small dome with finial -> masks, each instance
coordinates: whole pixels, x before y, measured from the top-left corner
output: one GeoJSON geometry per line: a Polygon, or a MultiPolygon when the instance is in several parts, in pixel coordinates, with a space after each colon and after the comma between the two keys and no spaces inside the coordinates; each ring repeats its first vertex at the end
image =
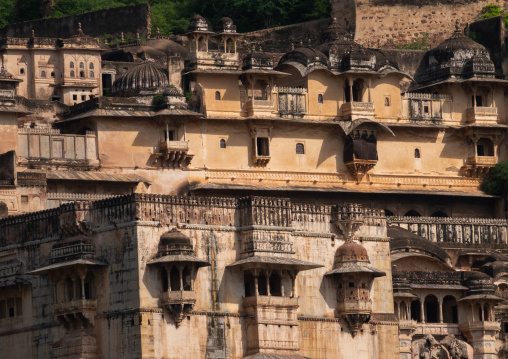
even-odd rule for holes
{"type": "Polygon", "coordinates": [[[154,61],[147,61],[129,70],[122,76],[113,83],[113,92],[117,93],[132,90],[138,90],[159,88],[163,88],[169,86],[169,81],[168,76],[163,69],[158,66],[154,61]]]}

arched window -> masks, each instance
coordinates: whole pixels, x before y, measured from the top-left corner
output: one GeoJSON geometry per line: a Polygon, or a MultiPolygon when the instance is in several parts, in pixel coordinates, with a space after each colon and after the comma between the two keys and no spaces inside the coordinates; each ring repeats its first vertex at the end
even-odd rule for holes
{"type": "Polygon", "coordinates": [[[414,151],[414,157],[416,158],[420,158],[420,149],[416,148],[414,151]]]}
{"type": "Polygon", "coordinates": [[[433,217],[438,218],[445,218],[449,217],[445,211],[444,213],[444,211],[440,209],[435,211],[429,216],[433,217]]]}
{"type": "Polygon", "coordinates": [[[421,214],[418,212],[412,209],[407,212],[406,212],[404,216],[411,217],[421,217],[421,214]]]}
{"type": "Polygon", "coordinates": [[[296,146],[296,154],[304,154],[304,144],[300,143],[297,143],[296,146]]]}
{"type": "Polygon", "coordinates": [[[0,218],[4,218],[8,216],[8,209],[7,205],[3,202],[0,202],[0,218]]]}
{"type": "Polygon", "coordinates": [[[20,72],[21,75],[24,75],[25,73],[25,69],[24,68],[20,68],[19,72],[20,72]]]}
{"type": "Polygon", "coordinates": [[[391,211],[387,209],[384,209],[385,215],[387,217],[394,216],[394,213],[391,211]]]}
{"type": "Polygon", "coordinates": [[[74,62],[70,62],[70,68],[73,69],[74,67],[74,62]]]}
{"type": "Polygon", "coordinates": [[[46,78],[46,72],[45,71],[41,71],[41,78],[46,78]]]}
{"type": "Polygon", "coordinates": [[[85,67],[83,62],[80,62],[79,67],[80,69],[84,69],[85,67]]]}
{"type": "Polygon", "coordinates": [[[324,95],[320,94],[318,96],[318,102],[319,104],[323,104],[323,96],[324,95]]]}
{"type": "Polygon", "coordinates": [[[458,323],[457,301],[456,300],[453,296],[449,295],[444,297],[442,306],[443,320],[444,323],[458,323]]]}
{"type": "Polygon", "coordinates": [[[186,291],[190,291],[192,290],[191,283],[191,274],[189,268],[186,266],[183,271],[182,273],[183,285],[183,290],[186,291]]]}
{"type": "Polygon", "coordinates": [[[226,148],[226,141],[223,139],[221,139],[220,142],[220,148],[226,148]]]}
{"type": "Polygon", "coordinates": [[[178,291],[181,289],[180,284],[180,273],[178,269],[174,266],[173,267],[170,272],[170,290],[173,291],[178,291]]]}
{"type": "Polygon", "coordinates": [[[85,75],[84,71],[80,71],[80,77],[83,78],[85,77],[85,75]]]}
{"type": "Polygon", "coordinates": [[[428,295],[425,299],[424,305],[425,313],[425,318],[427,323],[438,323],[439,321],[438,315],[439,307],[439,303],[437,297],[433,295],[428,295]]]}
{"type": "Polygon", "coordinates": [[[75,77],[75,73],[74,70],[71,70],[70,73],[70,77],[75,77]]]}
{"type": "Polygon", "coordinates": [[[89,69],[93,70],[94,68],[94,64],[93,63],[89,63],[89,69]]]}
{"type": "Polygon", "coordinates": [[[90,71],[90,78],[94,78],[94,71],[90,71]]]}
{"type": "Polygon", "coordinates": [[[55,71],[51,72],[51,75],[50,73],[51,78],[55,78],[55,72],[53,72],[55,71]]]}
{"type": "Polygon", "coordinates": [[[221,100],[221,95],[219,91],[216,91],[215,94],[215,100],[221,100]]]}

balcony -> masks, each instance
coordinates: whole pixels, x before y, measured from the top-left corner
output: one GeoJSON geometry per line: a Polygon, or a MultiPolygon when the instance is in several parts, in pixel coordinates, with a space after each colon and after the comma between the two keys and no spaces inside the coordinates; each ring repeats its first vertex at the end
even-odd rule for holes
{"type": "Polygon", "coordinates": [[[53,314],[58,321],[67,328],[86,327],[90,324],[94,326],[94,319],[97,312],[97,301],[88,299],[80,299],[71,301],[58,303],[53,305],[53,314]]]}
{"type": "Polygon", "coordinates": [[[365,174],[369,171],[377,164],[377,160],[373,160],[357,159],[356,158],[351,161],[346,163],[345,162],[346,167],[350,173],[354,176],[357,181],[360,182],[365,174]]]}
{"type": "Polygon", "coordinates": [[[498,109],[495,107],[476,107],[472,108],[467,108],[467,123],[472,124],[497,124],[498,118],[498,109]]]}
{"type": "Polygon", "coordinates": [[[374,104],[371,102],[345,102],[341,107],[341,115],[342,119],[346,119],[349,120],[354,121],[360,118],[374,120],[375,115],[374,110],[374,104]]]}
{"type": "Polygon", "coordinates": [[[466,164],[463,168],[464,174],[469,177],[479,178],[483,178],[487,176],[492,168],[497,164],[498,160],[497,156],[472,156],[467,159],[466,164]]]}
{"type": "Polygon", "coordinates": [[[193,310],[196,300],[196,296],[194,291],[168,291],[162,293],[161,298],[161,304],[165,310],[167,310],[174,320],[177,327],[178,327],[186,316],[193,310]]]}
{"type": "Polygon", "coordinates": [[[253,154],[252,159],[254,166],[261,167],[262,167],[266,166],[269,162],[271,158],[271,156],[254,155],[253,154]]]}
{"type": "Polygon", "coordinates": [[[298,325],[297,314],[297,310],[299,306],[298,298],[294,297],[278,296],[268,296],[258,295],[256,296],[247,297],[243,299],[243,305],[245,310],[256,317],[256,322],[259,324],[284,325],[298,325]]]}
{"type": "Polygon", "coordinates": [[[275,104],[273,100],[251,99],[249,99],[245,104],[246,115],[250,117],[256,117],[271,116],[274,111],[275,113],[275,104]]]}
{"type": "Polygon", "coordinates": [[[307,102],[307,90],[303,88],[281,87],[275,89],[278,94],[278,112],[281,117],[298,118],[302,118],[306,114],[307,102]]]}
{"type": "Polygon", "coordinates": [[[155,163],[159,162],[163,165],[174,168],[180,168],[187,167],[190,163],[194,155],[188,154],[189,148],[189,141],[159,141],[159,148],[158,152],[152,155],[155,163]]]}

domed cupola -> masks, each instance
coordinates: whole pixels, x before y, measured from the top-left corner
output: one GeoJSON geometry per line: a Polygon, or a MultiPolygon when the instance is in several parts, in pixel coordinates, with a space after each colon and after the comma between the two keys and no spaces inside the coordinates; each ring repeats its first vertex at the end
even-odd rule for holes
{"type": "Polygon", "coordinates": [[[175,230],[164,233],[160,238],[158,249],[158,257],[161,257],[169,255],[194,255],[194,251],[189,237],[188,237],[179,231],[175,230]]]}
{"type": "Polygon", "coordinates": [[[430,50],[425,54],[423,62],[416,74],[415,78],[419,85],[426,85],[453,78],[469,78],[474,77],[491,78],[495,78],[495,68],[493,62],[491,61],[489,52],[485,47],[464,35],[460,28],[457,20],[456,29],[452,36],[444,41],[436,47],[430,50]]]}
{"type": "Polygon", "coordinates": [[[122,76],[113,83],[113,93],[119,93],[129,91],[135,91],[153,89],[168,87],[169,83],[168,77],[164,70],[158,66],[154,61],[147,61],[129,70],[122,76]]]}
{"type": "Polygon", "coordinates": [[[195,14],[190,20],[190,24],[188,30],[190,32],[208,32],[208,24],[205,18],[198,14],[195,14]]]}
{"type": "Polygon", "coordinates": [[[288,63],[294,63],[302,65],[308,69],[317,67],[328,68],[328,60],[327,56],[320,51],[311,47],[301,47],[293,50],[285,54],[279,61],[278,66],[288,63]]]}
{"type": "Polygon", "coordinates": [[[324,44],[333,42],[338,41],[343,41],[352,40],[350,35],[347,30],[338,23],[336,18],[333,18],[330,23],[326,30],[322,32],[321,38],[321,42],[324,44]]]}
{"type": "Polygon", "coordinates": [[[227,17],[222,17],[219,21],[218,25],[215,30],[219,33],[236,33],[236,26],[231,18],[227,17]]]}

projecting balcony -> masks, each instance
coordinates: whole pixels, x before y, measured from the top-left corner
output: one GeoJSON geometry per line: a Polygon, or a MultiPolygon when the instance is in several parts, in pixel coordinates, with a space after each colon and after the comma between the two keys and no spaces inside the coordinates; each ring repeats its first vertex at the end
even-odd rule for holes
{"type": "Polygon", "coordinates": [[[79,325],[85,327],[89,324],[94,325],[94,319],[97,312],[97,300],[82,299],[81,299],[58,303],[53,305],[53,314],[58,321],[67,328],[72,327],[79,327],[79,325]]]}
{"type": "Polygon", "coordinates": [[[426,334],[437,335],[442,335],[444,336],[452,334],[456,336],[460,335],[459,324],[439,323],[418,323],[415,334],[428,335],[426,334]]]}
{"type": "Polygon", "coordinates": [[[497,124],[498,118],[498,111],[497,107],[474,107],[467,109],[467,123],[474,124],[497,124]]]}
{"type": "Polygon", "coordinates": [[[370,314],[372,311],[372,303],[370,300],[366,301],[358,300],[349,300],[347,301],[339,302],[337,307],[337,311],[341,314],[345,314],[366,313],[370,314]]]}
{"type": "Polygon", "coordinates": [[[466,176],[470,177],[479,178],[483,178],[487,176],[492,168],[497,164],[498,160],[497,156],[472,156],[467,159],[466,166],[464,166],[463,170],[466,176]]]}
{"type": "Polygon", "coordinates": [[[154,162],[156,163],[160,161],[162,165],[170,167],[177,168],[187,167],[190,163],[194,155],[188,154],[189,148],[189,141],[159,141],[159,148],[158,152],[153,154],[154,162]]]}
{"type": "Polygon", "coordinates": [[[297,314],[297,310],[299,306],[298,298],[294,297],[280,296],[272,296],[258,295],[256,296],[245,297],[243,300],[243,304],[245,311],[255,316],[258,323],[262,323],[278,325],[298,325],[297,314]]]}
{"type": "Polygon", "coordinates": [[[347,119],[352,121],[356,120],[360,118],[365,119],[374,120],[375,115],[374,110],[374,104],[371,102],[345,102],[341,107],[341,116],[343,119],[347,119]]]}
{"type": "Polygon", "coordinates": [[[168,311],[174,320],[177,327],[178,327],[184,318],[193,310],[196,300],[196,295],[194,291],[182,291],[179,290],[175,291],[171,291],[163,292],[161,296],[161,304],[164,309],[168,311]]]}
{"type": "Polygon", "coordinates": [[[249,99],[245,104],[246,115],[250,117],[256,117],[271,116],[274,111],[275,113],[275,104],[273,100],[265,99],[249,99]]]}

